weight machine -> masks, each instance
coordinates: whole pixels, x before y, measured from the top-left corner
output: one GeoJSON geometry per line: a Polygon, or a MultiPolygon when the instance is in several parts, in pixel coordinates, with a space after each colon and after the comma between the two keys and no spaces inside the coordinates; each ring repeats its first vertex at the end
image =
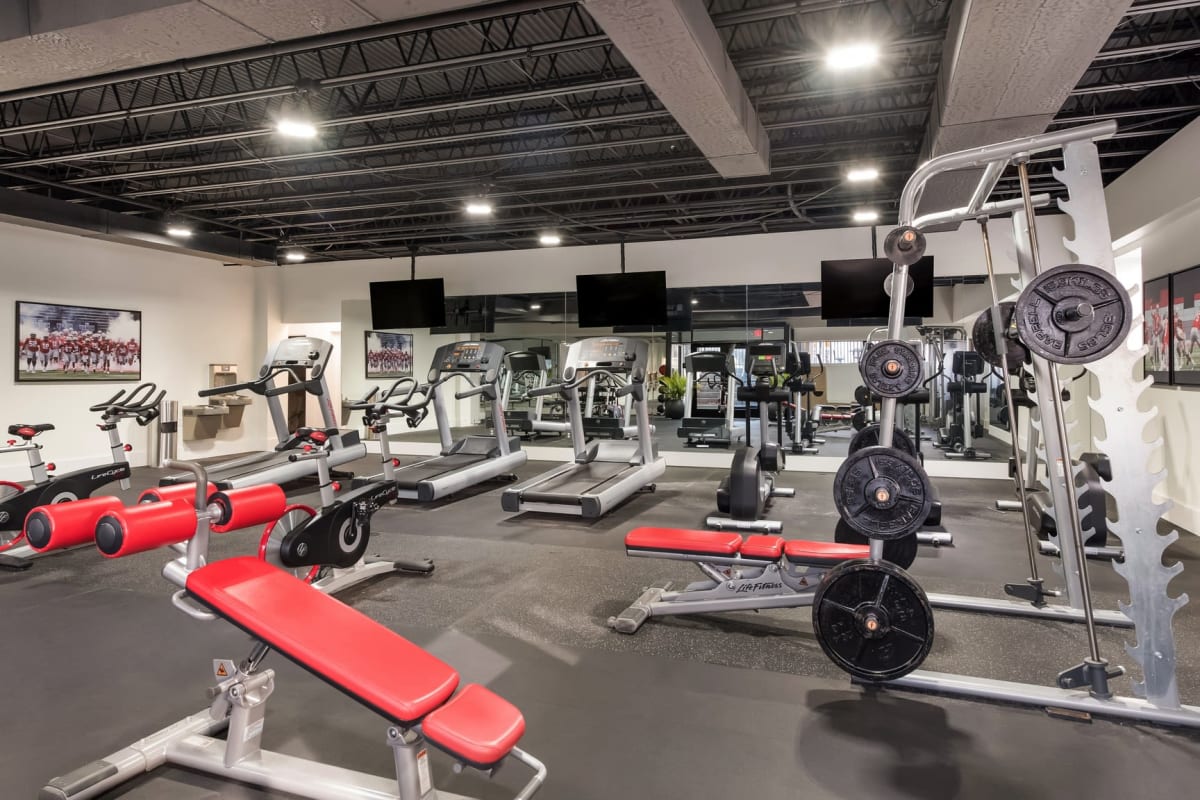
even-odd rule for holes
{"type": "MultiPolygon", "coordinates": [[[[1027,517],[1025,523],[1030,575],[1024,586],[1005,587],[1024,604],[965,597],[944,607],[1084,621],[1089,650],[1081,663],[1060,672],[1055,687],[915,670],[887,685],[1164,724],[1200,727],[1200,709],[1179,703],[1172,617],[1189,599],[1169,596],[1167,586],[1183,565],[1163,563],[1164,550],[1178,538],[1178,531],[1156,532],[1169,504],[1156,502],[1151,494],[1162,475],[1148,473],[1146,464],[1155,463],[1161,441],[1145,442],[1142,435],[1154,412],[1139,410],[1139,398],[1151,381],[1130,382],[1147,349],[1131,345],[1128,334],[1138,329],[1141,313],[1116,275],[1096,141],[1114,135],[1116,123],[1104,122],[940,156],[920,166],[904,187],[900,202],[899,227],[889,236],[884,248],[894,265],[894,281],[905,282],[913,251],[923,251],[922,226],[974,220],[980,223],[992,300],[993,341],[1008,373],[1008,343],[1016,340],[1031,352],[1029,368],[1035,379],[1037,411],[1034,421],[1044,435],[1036,456],[1049,466],[1048,477],[1055,508],[1064,509],[1070,526],[1059,534],[1068,606],[1049,606],[1037,569],[1037,545],[1027,517]],[[1083,364],[1101,391],[1089,406],[1104,422],[1103,450],[1122,454],[1111,466],[1110,490],[1119,517],[1109,525],[1124,546],[1125,560],[1113,567],[1128,583],[1130,602],[1120,609],[1134,628],[1136,642],[1126,653],[1140,669],[1142,680],[1133,682],[1135,697],[1115,695],[1109,683],[1126,672],[1103,659],[1095,631],[1103,612],[1093,612],[1074,469],[1065,474],[1057,465],[1070,465],[1070,422],[1064,414],[1059,364],[1083,364]],[[1041,263],[1034,207],[1046,201],[1031,194],[1026,163],[1034,153],[1061,150],[1064,166],[1053,173],[1069,195],[1059,206],[1073,221],[1074,238],[1064,242],[1079,263],[1045,269],[1041,263]],[[988,217],[1012,211],[1022,292],[1006,327],[1001,311],[987,228],[988,217]],[[934,176],[954,170],[981,168],[983,172],[968,207],[916,217],[916,206],[924,186],[934,176]],[[984,202],[1010,163],[1016,166],[1022,195],[1017,200],[984,202]]],[[[905,304],[899,292],[892,298],[889,331],[899,334],[905,304]]],[[[880,440],[890,444],[894,430],[889,399],[885,399],[880,440]]],[[[1025,473],[1017,436],[1012,438],[1016,477],[1023,497],[1025,473]]],[[[1011,386],[1004,384],[1010,419],[1016,418],[1011,386]]],[[[871,541],[872,557],[882,557],[882,541],[871,541]]]]}

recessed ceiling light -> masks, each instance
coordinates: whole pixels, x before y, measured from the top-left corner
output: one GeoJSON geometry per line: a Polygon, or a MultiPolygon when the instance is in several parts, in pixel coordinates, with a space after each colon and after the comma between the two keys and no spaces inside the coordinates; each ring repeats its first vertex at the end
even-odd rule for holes
{"type": "Polygon", "coordinates": [[[853,219],[856,222],[876,222],[879,218],[878,212],[873,210],[859,210],[854,212],[853,219]]]}
{"type": "Polygon", "coordinates": [[[826,55],[826,67],[835,70],[847,70],[871,66],[877,63],[880,57],[880,50],[877,44],[866,42],[838,46],[829,50],[826,55]]]}
{"type": "Polygon", "coordinates": [[[284,257],[287,261],[296,263],[305,261],[307,257],[305,251],[293,249],[285,252],[284,257]]]}
{"type": "Polygon", "coordinates": [[[476,200],[468,201],[465,207],[466,213],[473,216],[487,216],[493,214],[493,207],[491,203],[481,198],[476,200]]]}
{"type": "Polygon", "coordinates": [[[275,127],[277,132],[282,135],[290,138],[305,139],[312,139],[316,137],[318,133],[317,127],[310,121],[301,119],[285,118],[278,120],[275,127]]]}
{"type": "Polygon", "coordinates": [[[166,234],[174,238],[189,238],[194,234],[191,228],[183,224],[173,223],[166,227],[166,234]]]}
{"type": "Polygon", "coordinates": [[[697,299],[692,299],[691,302],[692,305],[697,305],[699,304],[699,300],[697,299]]]}
{"type": "Polygon", "coordinates": [[[848,170],[846,177],[849,182],[866,182],[876,180],[879,176],[879,172],[877,168],[873,167],[859,167],[848,170]]]}
{"type": "Polygon", "coordinates": [[[541,305],[537,303],[534,303],[530,304],[530,309],[534,311],[540,310],[541,309],[541,305]]]}
{"type": "Polygon", "coordinates": [[[540,235],[539,239],[539,243],[544,246],[556,246],[561,244],[561,238],[558,234],[552,233],[545,233],[540,235]]]}

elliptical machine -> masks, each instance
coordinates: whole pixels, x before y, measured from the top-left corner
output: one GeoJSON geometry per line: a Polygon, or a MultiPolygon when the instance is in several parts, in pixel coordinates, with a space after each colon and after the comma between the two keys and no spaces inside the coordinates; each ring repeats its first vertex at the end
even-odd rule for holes
{"type": "Polygon", "coordinates": [[[729,474],[721,481],[717,493],[718,510],[729,517],[710,515],[705,524],[717,530],[734,530],[768,534],[782,533],[782,522],[762,518],[774,497],[795,497],[795,489],[776,487],[776,474],[784,468],[785,454],[778,438],[772,440],[770,410],[771,403],[778,403],[777,428],[782,432],[783,404],[791,400],[791,392],[787,388],[773,386],[778,376],[779,346],[772,343],[756,343],[749,346],[747,355],[751,362],[748,373],[753,382],[737,389],[737,399],[747,404],[746,445],[735,453],[729,474]],[[756,403],[760,435],[760,445],[756,447],[751,442],[750,403],[756,403]]]}

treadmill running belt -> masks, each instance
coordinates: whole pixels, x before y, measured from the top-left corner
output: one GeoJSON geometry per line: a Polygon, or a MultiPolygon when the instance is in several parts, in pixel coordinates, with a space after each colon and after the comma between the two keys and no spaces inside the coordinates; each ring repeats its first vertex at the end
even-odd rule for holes
{"type": "Polygon", "coordinates": [[[486,455],[480,454],[451,454],[415,464],[398,470],[395,475],[396,483],[401,490],[415,491],[419,483],[432,479],[486,459],[486,455]]]}

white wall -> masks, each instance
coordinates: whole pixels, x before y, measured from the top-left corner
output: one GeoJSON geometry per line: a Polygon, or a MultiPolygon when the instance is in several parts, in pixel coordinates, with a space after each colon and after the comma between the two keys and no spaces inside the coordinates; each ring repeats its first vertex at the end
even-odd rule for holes
{"type": "MultiPolygon", "coordinates": [[[[142,380],[154,382],[182,405],[198,404],[195,392],[207,385],[209,363],[237,363],[245,377],[255,374],[266,349],[267,321],[275,292],[271,272],[240,266],[227,267],[214,260],[150,250],[78,236],[0,223],[0,331],[7,331],[8,346],[0,347],[0,375],[7,384],[0,406],[4,428],[13,423],[53,423],[57,430],[39,436],[45,460],[55,462],[61,471],[103,462],[109,458],[106,436],[95,427],[99,417],[86,409],[132,383],[16,384],[14,378],[15,300],[47,302],[130,309],[142,312],[142,380]]],[[[258,398],[247,410],[242,428],[223,431],[218,438],[191,446],[180,441],[180,457],[201,457],[261,448],[270,438],[265,403],[258,398]]],[[[124,424],[125,441],[133,445],[132,463],[144,464],[148,454],[149,432],[131,422],[124,424]]],[[[25,456],[13,454],[0,462],[0,479],[21,481],[29,478],[25,456]]]]}

